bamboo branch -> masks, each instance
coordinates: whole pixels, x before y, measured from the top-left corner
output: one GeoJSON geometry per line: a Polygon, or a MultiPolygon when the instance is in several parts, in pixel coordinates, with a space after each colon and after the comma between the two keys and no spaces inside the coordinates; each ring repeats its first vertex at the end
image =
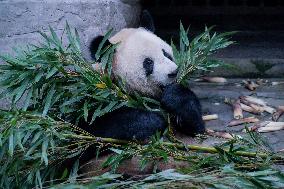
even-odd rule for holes
{"type": "MultiPolygon", "coordinates": [[[[220,152],[214,147],[210,147],[195,145],[186,145],[168,142],[161,142],[162,145],[169,147],[174,147],[180,150],[184,150],[197,151],[201,153],[208,153],[215,154],[220,152]]],[[[76,135],[68,134],[64,134],[65,137],[69,137],[72,138],[89,140],[97,142],[108,143],[116,144],[120,145],[127,144],[134,141],[118,140],[120,139],[105,138],[88,136],[76,135]]],[[[270,154],[254,152],[241,151],[237,151],[233,153],[238,156],[247,157],[251,158],[256,157],[266,158],[269,157],[270,154]]],[[[283,158],[279,156],[274,156],[270,159],[275,160],[283,160],[283,158]]],[[[225,152],[229,152],[229,150],[228,149],[224,149],[225,152]]]]}

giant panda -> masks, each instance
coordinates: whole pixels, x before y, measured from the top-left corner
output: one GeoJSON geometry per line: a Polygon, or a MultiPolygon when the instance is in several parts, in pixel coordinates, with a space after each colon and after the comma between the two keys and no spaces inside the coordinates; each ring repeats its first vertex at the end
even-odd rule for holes
{"type": "MultiPolygon", "coordinates": [[[[113,44],[119,44],[115,52],[112,64],[112,74],[114,81],[119,78],[123,78],[127,89],[130,94],[137,93],[159,100],[163,110],[171,114],[176,119],[175,129],[190,136],[205,133],[205,127],[202,118],[202,112],[200,103],[196,95],[188,88],[176,83],[175,80],[177,76],[177,66],[174,61],[172,49],[170,45],[154,34],[154,27],[152,18],[148,12],[144,11],[141,18],[141,24],[139,28],[127,28],[123,29],[110,38],[108,43],[113,44]]],[[[168,126],[168,122],[160,112],[151,111],[143,109],[128,107],[123,107],[100,117],[96,119],[94,123],[90,126],[83,118],[77,125],[95,136],[100,137],[119,139],[144,141],[148,139],[158,131],[163,132],[168,126]]],[[[85,175],[92,176],[101,174],[99,167],[109,156],[109,154],[103,154],[100,159],[94,158],[97,151],[91,148],[85,154],[81,170],[85,175]]],[[[139,168],[137,168],[138,160],[133,158],[121,166],[120,172],[136,175],[141,173],[139,168]]],[[[90,50],[93,56],[104,36],[99,36],[91,41],[90,50]]],[[[174,168],[176,163],[161,165],[165,168],[174,168]]],[[[101,70],[100,65],[94,63],[94,69],[101,70]]],[[[151,168],[147,168],[142,173],[148,174],[151,168]]]]}
{"type": "MultiPolygon", "coordinates": [[[[136,92],[159,100],[163,109],[174,116],[178,120],[174,127],[183,133],[191,136],[204,133],[205,129],[204,123],[202,119],[201,105],[196,95],[190,89],[175,83],[175,79],[177,75],[177,66],[174,61],[172,49],[170,45],[154,34],[155,29],[152,17],[147,11],[143,11],[139,28],[127,28],[123,29],[110,38],[108,43],[113,44],[119,44],[115,52],[112,67],[112,73],[114,80],[122,77],[130,94],[136,92]]],[[[160,113],[137,108],[123,107],[96,119],[93,125],[89,125],[83,120],[79,121],[79,126],[95,136],[110,138],[129,140],[145,140],[159,131],[164,131],[167,127],[167,121],[160,113]]],[[[103,37],[99,36],[92,40],[90,47],[91,54],[94,55],[103,37]]],[[[94,65],[94,69],[100,69],[98,63],[94,65]]]]}

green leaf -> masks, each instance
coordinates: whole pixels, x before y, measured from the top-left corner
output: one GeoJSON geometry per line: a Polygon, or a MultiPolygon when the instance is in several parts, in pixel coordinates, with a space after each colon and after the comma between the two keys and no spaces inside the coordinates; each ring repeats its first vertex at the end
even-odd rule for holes
{"type": "Polygon", "coordinates": [[[24,110],[22,111],[26,111],[30,104],[30,101],[32,97],[33,92],[33,88],[30,88],[29,92],[27,94],[24,105],[22,109],[24,110]]]}
{"type": "Polygon", "coordinates": [[[61,178],[60,176],[60,180],[61,180],[65,179],[68,175],[68,169],[66,167],[63,172],[61,178]]]}
{"type": "Polygon", "coordinates": [[[188,30],[190,29],[187,29],[187,31],[185,31],[182,23],[180,21],[180,33],[182,41],[182,43],[186,44],[184,45],[188,47],[189,45],[189,40],[187,34],[188,36],[188,30]]]}
{"type": "Polygon", "coordinates": [[[102,105],[103,104],[99,105],[99,106],[95,111],[92,116],[92,118],[89,124],[91,125],[100,114],[102,114],[102,109],[101,111],[102,105]]]}
{"type": "Polygon", "coordinates": [[[88,103],[90,102],[86,101],[85,101],[83,109],[84,109],[84,119],[87,123],[88,119],[88,103]]]}
{"type": "Polygon", "coordinates": [[[46,78],[47,79],[48,79],[54,75],[58,70],[57,67],[52,67],[52,69],[47,73],[46,78]]]}
{"type": "Polygon", "coordinates": [[[48,163],[47,150],[49,141],[47,140],[49,139],[45,139],[43,143],[42,144],[42,150],[41,161],[45,161],[44,162],[47,167],[48,163]]]}
{"type": "Polygon", "coordinates": [[[42,115],[45,116],[49,110],[52,100],[53,97],[56,91],[55,88],[56,84],[53,84],[48,93],[47,94],[47,95],[43,111],[42,115]]]}
{"type": "Polygon", "coordinates": [[[26,80],[22,82],[22,85],[15,89],[13,93],[15,94],[14,104],[15,103],[19,101],[19,100],[23,95],[29,84],[30,84],[28,79],[26,79],[26,80]]]}
{"type": "Polygon", "coordinates": [[[105,35],[103,39],[99,45],[96,54],[95,52],[95,57],[97,61],[100,57],[102,53],[101,52],[102,48],[105,43],[110,37],[113,31],[113,29],[110,29],[105,35]]]}
{"type": "Polygon", "coordinates": [[[14,135],[12,132],[9,136],[9,148],[8,152],[10,156],[13,156],[14,150],[14,135]]]}
{"type": "Polygon", "coordinates": [[[40,170],[36,171],[36,179],[37,183],[41,189],[42,188],[43,188],[41,175],[40,174],[40,170]]]}
{"type": "Polygon", "coordinates": [[[63,49],[61,45],[61,41],[60,40],[55,32],[52,27],[49,26],[49,30],[50,30],[52,36],[52,40],[57,47],[59,48],[57,49],[63,52],[63,49]]]}
{"type": "Polygon", "coordinates": [[[22,139],[22,133],[19,129],[16,133],[16,138],[17,144],[23,152],[25,151],[24,147],[21,141],[22,139]]]}
{"type": "Polygon", "coordinates": [[[39,82],[42,77],[44,74],[44,72],[41,72],[41,71],[37,73],[34,79],[34,83],[35,83],[39,82]]]}

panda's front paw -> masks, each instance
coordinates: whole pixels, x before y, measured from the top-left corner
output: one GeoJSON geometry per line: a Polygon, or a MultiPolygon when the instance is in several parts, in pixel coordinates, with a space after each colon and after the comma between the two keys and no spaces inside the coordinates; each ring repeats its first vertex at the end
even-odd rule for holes
{"type": "Polygon", "coordinates": [[[180,107],[184,105],[184,102],[186,102],[190,99],[195,100],[199,102],[195,94],[189,89],[179,84],[174,83],[166,86],[165,87],[162,94],[161,99],[161,103],[162,107],[169,111],[173,113],[175,113],[179,112],[180,108],[180,107]]]}
{"type": "Polygon", "coordinates": [[[161,104],[163,108],[174,115],[179,119],[177,127],[178,128],[183,132],[189,135],[201,134],[205,132],[205,128],[204,123],[202,119],[202,115],[201,106],[199,101],[196,95],[189,89],[181,85],[177,84],[173,84],[166,86],[163,92],[161,99],[161,104]]]}

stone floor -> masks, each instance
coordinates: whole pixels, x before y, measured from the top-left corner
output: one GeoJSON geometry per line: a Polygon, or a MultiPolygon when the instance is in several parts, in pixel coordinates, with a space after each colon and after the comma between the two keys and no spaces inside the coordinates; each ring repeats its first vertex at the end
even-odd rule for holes
{"type": "MultiPolygon", "coordinates": [[[[199,97],[201,101],[203,108],[204,115],[209,114],[218,114],[219,119],[206,122],[206,127],[215,131],[223,131],[236,134],[243,134],[244,125],[229,127],[225,126],[233,119],[233,112],[231,106],[224,103],[225,97],[235,99],[242,95],[252,95],[256,97],[260,98],[266,101],[269,106],[276,107],[284,104],[284,84],[281,84],[273,86],[271,84],[272,81],[284,81],[283,79],[268,79],[268,83],[261,86],[254,91],[253,92],[246,89],[242,84],[242,79],[229,79],[227,83],[222,84],[199,82],[191,82],[190,85],[192,89],[199,97]]],[[[266,133],[262,133],[271,145],[275,152],[284,148],[284,130],[266,133]]],[[[223,139],[211,137],[206,140],[202,143],[209,145],[220,142],[223,139]]],[[[267,113],[261,114],[263,115],[255,116],[261,120],[270,121],[272,115],[267,113]]],[[[244,113],[244,117],[254,116],[252,115],[254,114],[244,113]]],[[[279,121],[284,121],[284,115],[278,120],[279,121]]]]}

